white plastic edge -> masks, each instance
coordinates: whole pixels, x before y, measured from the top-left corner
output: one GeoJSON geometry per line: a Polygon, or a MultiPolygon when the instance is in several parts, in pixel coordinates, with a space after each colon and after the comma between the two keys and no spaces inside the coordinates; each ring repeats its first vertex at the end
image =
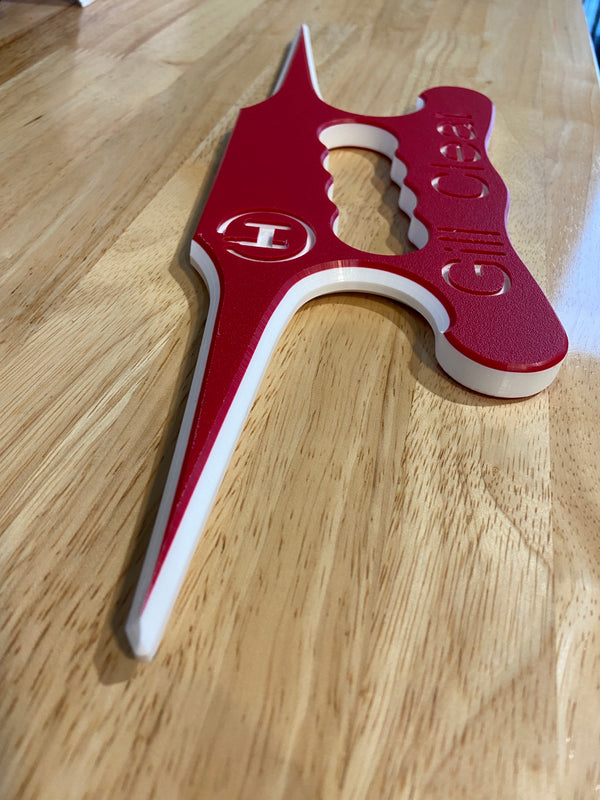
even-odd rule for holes
{"type": "MultiPolygon", "coordinates": [[[[193,376],[181,426],[145,558],[128,618],[125,627],[126,633],[135,655],[142,660],[148,660],[152,658],[162,636],[176,593],[166,611],[159,627],[150,638],[155,644],[148,646],[149,638],[142,623],[142,613],[167,524],[194,418],[213,334],[220,297],[220,283],[217,271],[211,259],[201,246],[192,240],[191,251],[191,261],[205,281],[209,295],[209,307],[197,361],[193,376]]],[[[174,576],[172,580],[179,580],[174,576]]]]}

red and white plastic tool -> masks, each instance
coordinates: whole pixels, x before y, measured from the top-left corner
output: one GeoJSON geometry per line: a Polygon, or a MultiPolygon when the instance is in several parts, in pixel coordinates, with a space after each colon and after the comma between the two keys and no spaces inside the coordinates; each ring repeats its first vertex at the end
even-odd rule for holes
{"type": "Polygon", "coordinates": [[[487,157],[486,146],[493,120],[493,104],[477,91],[443,86],[423,92],[416,112],[400,117],[363,116],[336,109],[322,100],[317,84],[307,27],[300,28],[271,97],[241,111],[191,245],[191,259],[209,287],[210,305],[196,370],[174,458],[126,628],[134,653],[143,660],[153,657],[235,445],[275,345],[293,313],[309,299],[332,292],[355,291],[376,293],[403,302],[420,312],[434,329],[437,362],[453,379],[475,391],[499,397],[524,397],[543,390],[553,380],[567,351],[567,337],[550,304],[510,244],[506,228],[508,191],[487,157]],[[404,255],[373,255],[340,242],[335,233],[337,211],[328,195],[332,180],[326,168],[329,149],[352,146],[378,151],[391,159],[391,177],[401,188],[399,205],[410,218],[409,238],[419,249],[404,255]]]}

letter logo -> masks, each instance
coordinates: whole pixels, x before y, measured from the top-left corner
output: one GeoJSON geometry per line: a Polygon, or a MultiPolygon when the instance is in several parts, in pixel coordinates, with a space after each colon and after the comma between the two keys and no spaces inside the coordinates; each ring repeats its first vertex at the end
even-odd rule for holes
{"type": "Polygon", "coordinates": [[[259,261],[287,261],[298,258],[308,252],[315,243],[315,235],[308,225],[297,218],[280,212],[253,211],[237,215],[220,224],[217,231],[225,237],[228,252],[246,260],[259,261]]]}
{"type": "Polygon", "coordinates": [[[489,261],[483,261],[474,257],[467,258],[450,262],[442,268],[442,275],[447,284],[460,291],[475,295],[488,296],[494,296],[504,294],[509,291],[511,284],[510,278],[506,272],[499,264],[489,261]]]}

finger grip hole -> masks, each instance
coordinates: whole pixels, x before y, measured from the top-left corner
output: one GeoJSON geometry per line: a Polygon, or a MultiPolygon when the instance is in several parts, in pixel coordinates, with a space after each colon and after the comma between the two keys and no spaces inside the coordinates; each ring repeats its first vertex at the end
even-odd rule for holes
{"type": "Polygon", "coordinates": [[[329,152],[327,168],[333,178],[333,188],[332,199],[338,209],[339,215],[336,222],[336,233],[341,240],[358,249],[377,254],[403,254],[415,250],[408,237],[410,218],[399,209],[399,188],[390,178],[390,160],[376,152],[348,147],[341,147],[329,152]]]}

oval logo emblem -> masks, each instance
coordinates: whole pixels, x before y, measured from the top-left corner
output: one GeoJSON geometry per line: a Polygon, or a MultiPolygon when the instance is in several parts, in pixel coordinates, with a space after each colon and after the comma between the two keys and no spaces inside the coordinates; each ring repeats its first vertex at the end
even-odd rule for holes
{"type": "Polygon", "coordinates": [[[218,232],[223,235],[229,252],[247,260],[260,261],[287,261],[300,257],[311,249],[315,241],[315,234],[304,222],[290,215],[281,212],[259,211],[251,211],[232,217],[218,227],[218,232]]]}

